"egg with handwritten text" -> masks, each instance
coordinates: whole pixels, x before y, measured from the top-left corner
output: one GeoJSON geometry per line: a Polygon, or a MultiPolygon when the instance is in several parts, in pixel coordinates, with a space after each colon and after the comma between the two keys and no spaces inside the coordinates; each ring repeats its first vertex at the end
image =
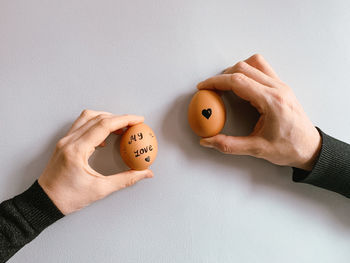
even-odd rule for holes
{"type": "Polygon", "coordinates": [[[210,137],[215,135],[219,133],[223,128],[225,124],[226,118],[226,112],[224,103],[221,97],[215,91],[207,90],[200,90],[193,96],[188,109],[188,121],[192,130],[199,136],[204,137],[210,137]]]}
{"type": "Polygon", "coordinates": [[[156,157],[158,149],[158,145],[156,137],[153,131],[150,127],[143,123],[129,127],[122,136],[120,143],[120,153],[122,158],[126,165],[132,169],[137,170],[143,170],[148,168],[154,161],[156,157]]]}

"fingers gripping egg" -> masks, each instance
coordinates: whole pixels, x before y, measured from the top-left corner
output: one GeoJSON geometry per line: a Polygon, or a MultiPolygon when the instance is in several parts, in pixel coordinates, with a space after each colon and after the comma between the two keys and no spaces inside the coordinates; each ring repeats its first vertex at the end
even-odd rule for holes
{"type": "Polygon", "coordinates": [[[189,105],[188,112],[188,121],[193,131],[198,135],[202,137],[209,137],[213,136],[217,134],[223,129],[226,119],[226,115],[225,106],[223,101],[219,95],[215,91],[207,90],[199,90],[193,97],[189,105]]]}
{"type": "Polygon", "coordinates": [[[120,146],[120,153],[123,160],[131,169],[138,170],[143,170],[148,168],[154,161],[156,157],[158,149],[157,141],[154,133],[150,127],[143,123],[141,123],[130,127],[123,135],[121,139],[120,146]]]}

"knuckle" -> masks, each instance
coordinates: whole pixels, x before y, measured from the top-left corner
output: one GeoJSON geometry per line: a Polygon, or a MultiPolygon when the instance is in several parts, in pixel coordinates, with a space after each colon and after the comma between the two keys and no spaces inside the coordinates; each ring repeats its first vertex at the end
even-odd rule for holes
{"type": "Polygon", "coordinates": [[[98,122],[100,127],[104,129],[108,129],[109,125],[109,123],[108,119],[101,117],[103,118],[98,121],[100,122],[98,122]]]}
{"type": "Polygon", "coordinates": [[[264,60],[263,56],[261,54],[257,53],[253,55],[252,58],[254,60],[258,62],[260,62],[264,60]]]}
{"type": "Polygon", "coordinates": [[[230,146],[226,140],[222,139],[223,140],[218,140],[215,144],[216,148],[220,150],[218,151],[222,151],[221,152],[229,154],[232,153],[232,150],[230,146]]]}
{"type": "Polygon", "coordinates": [[[245,75],[241,73],[233,73],[231,76],[231,81],[234,82],[240,81],[244,79],[245,77],[245,75]]]}
{"type": "Polygon", "coordinates": [[[100,114],[96,116],[95,119],[98,123],[99,122],[102,121],[105,117],[105,115],[101,114],[100,114]]]}
{"type": "Polygon", "coordinates": [[[63,156],[66,157],[67,161],[69,159],[74,159],[80,152],[79,148],[74,144],[67,144],[69,145],[65,145],[65,146],[62,150],[62,152],[61,150],[63,156]]]}
{"type": "Polygon", "coordinates": [[[263,150],[264,149],[256,145],[255,145],[251,147],[249,151],[251,155],[256,156],[254,157],[260,158],[264,156],[263,150]]]}
{"type": "Polygon", "coordinates": [[[70,156],[74,154],[75,150],[73,146],[71,145],[66,145],[62,150],[62,154],[65,156],[70,156]]]}
{"type": "Polygon", "coordinates": [[[63,149],[63,148],[66,143],[65,139],[63,138],[59,140],[56,144],[56,148],[60,150],[63,149]]]}
{"type": "Polygon", "coordinates": [[[246,63],[242,61],[238,62],[235,66],[236,71],[240,72],[244,72],[247,66],[247,63],[246,63]]]}
{"type": "Polygon", "coordinates": [[[224,153],[228,154],[232,153],[231,149],[227,143],[223,143],[223,145],[222,143],[220,147],[221,149],[220,150],[224,153]]]}
{"type": "Polygon", "coordinates": [[[276,91],[271,91],[271,95],[273,99],[274,104],[278,106],[280,106],[284,105],[285,101],[285,97],[282,91],[278,90],[274,90],[276,91]]]}
{"type": "Polygon", "coordinates": [[[69,146],[65,146],[61,151],[60,154],[62,162],[63,165],[67,165],[73,163],[76,158],[76,151],[69,146]]]}
{"type": "Polygon", "coordinates": [[[92,112],[92,111],[88,109],[84,109],[81,113],[80,116],[83,117],[87,117],[91,116],[92,112]]]}
{"type": "Polygon", "coordinates": [[[285,103],[285,99],[283,95],[282,94],[278,94],[276,95],[275,96],[275,100],[279,105],[283,105],[285,103]]]}
{"type": "Polygon", "coordinates": [[[130,178],[126,183],[126,187],[128,187],[133,185],[138,181],[134,178],[130,178]]]}

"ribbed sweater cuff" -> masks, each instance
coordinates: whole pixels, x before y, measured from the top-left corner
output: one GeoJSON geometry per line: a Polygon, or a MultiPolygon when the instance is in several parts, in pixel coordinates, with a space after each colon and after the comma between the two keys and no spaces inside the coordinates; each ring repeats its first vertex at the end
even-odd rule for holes
{"type": "Polygon", "coordinates": [[[322,138],[322,146],[317,160],[311,172],[303,170],[297,168],[293,168],[293,181],[311,184],[322,188],[337,192],[345,196],[350,197],[350,180],[348,171],[350,170],[350,162],[349,164],[350,156],[350,145],[344,142],[338,140],[324,133],[318,128],[322,138]]]}
{"type": "Polygon", "coordinates": [[[36,231],[40,232],[50,225],[64,216],[54,204],[41,187],[36,180],[35,183],[24,192],[21,194],[14,197],[13,202],[14,204],[27,221],[36,231]]]}

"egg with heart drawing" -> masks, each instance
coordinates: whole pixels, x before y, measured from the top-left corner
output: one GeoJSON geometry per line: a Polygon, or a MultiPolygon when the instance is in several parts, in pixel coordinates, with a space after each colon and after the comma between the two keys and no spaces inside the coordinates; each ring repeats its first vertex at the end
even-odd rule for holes
{"type": "Polygon", "coordinates": [[[188,112],[188,121],[192,130],[198,135],[202,137],[210,137],[215,135],[219,133],[223,128],[225,124],[226,118],[226,112],[224,103],[222,99],[215,91],[207,90],[200,90],[193,96],[189,105],[188,112]]]}
{"type": "Polygon", "coordinates": [[[147,125],[142,123],[130,127],[126,130],[121,139],[120,144],[120,153],[123,160],[131,169],[138,170],[143,170],[148,168],[154,161],[156,157],[158,149],[158,145],[156,137],[152,129],[147,125]]]}

